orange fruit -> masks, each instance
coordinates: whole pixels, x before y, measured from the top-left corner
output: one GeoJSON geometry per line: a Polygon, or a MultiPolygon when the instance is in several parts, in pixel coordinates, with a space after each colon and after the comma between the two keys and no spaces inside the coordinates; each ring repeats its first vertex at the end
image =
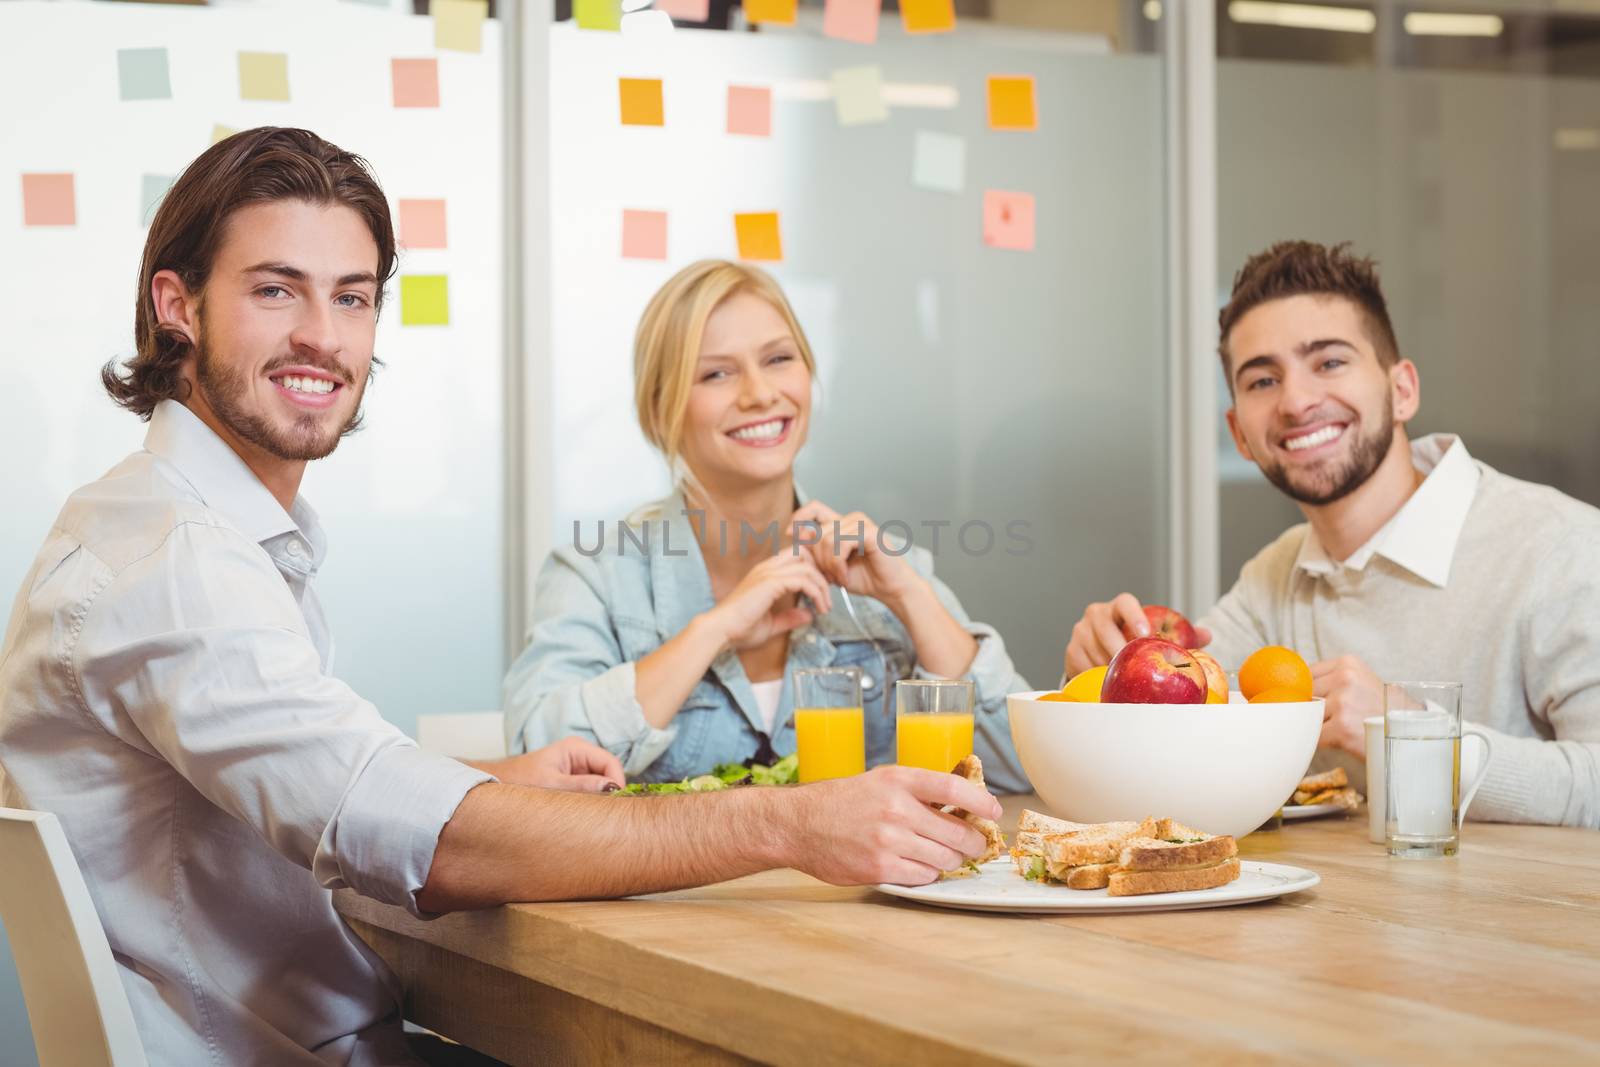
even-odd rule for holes
{"type": "Polygon", "coordinates": [[[1302,701],[1313,699],[1313,683],[1310,668],[1302,658],[1292,650],[1279,646],[1266,646],[1251,654],[1241,667],[1238,675],[1240,692],[1251,702],[1257,702],[1257,696],[1272,690],[1284,690],[1293,695],[1280,697],[1280,700],[1302,701]]]}
{"type": "Polygon", "coordinates": [[[1072,700],[1062,691],[1057,691],[1040,694],[1036,699],[1042,702],[1069,702],[1072,700]]]}
{"type": "Polygon", "coordinates": [[[1297,690],[1287,687],[1278,687],[1265,690],[1250,698],[1249,702],[1253,704],[1288,702],[1299,702],[1311,699],[1309,694],[1303,695],[1297,690]]]}
{"type": "Polygon", "coordinates": [[[1041,701],[1064,702],[1099,702],[1101,690],[1105,676],[1108,670],[1108,666],[1098,666],[1089,669],[1075,676],[1059,691],[1041,695],[1037,699],[1041,701]]]}
{"type": "Polygon", "coordinates": [[[1207,696],[1205,703],[1210,704],[1223,704],[1228,702],[1227,698],[1216,692],[1208,689],[1207,696]]]}

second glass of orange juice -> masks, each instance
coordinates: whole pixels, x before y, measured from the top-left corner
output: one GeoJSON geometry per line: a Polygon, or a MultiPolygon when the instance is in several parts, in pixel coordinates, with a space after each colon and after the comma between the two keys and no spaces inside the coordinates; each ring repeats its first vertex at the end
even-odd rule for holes
{"type": "Polygon", "coordinates": [[[795,671],[795,721],[799,762],[799,778],[802,783],[861,774],[865,769],[865,742],[860,669],[850,668],[809,668],[795,671]]]}
{"type": "Polygon", "coordinates": [[[959,761],[972,753],[974,728],[973,683],[967,680],[913,679],[896,682],[897,718],[897,764],[949,772],[959,761]]]}

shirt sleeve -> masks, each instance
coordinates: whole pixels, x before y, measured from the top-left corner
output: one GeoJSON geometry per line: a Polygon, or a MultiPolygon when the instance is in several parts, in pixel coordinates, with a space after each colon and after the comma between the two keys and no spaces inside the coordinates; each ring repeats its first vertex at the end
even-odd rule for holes
{"type": "Polygon", "coordinates": [[[586,737],[617,755],[629,776],[641,773],[670,747],[677,730],[655,728],[646,718],[637,697],[635,664],[625,660],[594,562],[564,547],[553,553],[542,568],[535,587],[530,644],[507,673],[503,696],[509,752],[527,752],[567,736],[586,737]]]}
{"type": "MultiPolygon", "coordinates": [[[[1010,728],[1007,698],[1009,694],[1029,691],[1033,688],[1017,671],[1000,635],[993,627],[970,618],[952,590],[934,574],[931,554],[922,549],[912,549],[907,558],[916,572],[929,581],[939,601],[951,615],[977,642],[977,652],[963,678],[974,683],[974,750],[983,763],[985,782],[995,792],[1014,794],[1031,792],[1032,788],[1015,749],[1010,728]]],[[[928,670],[918,661],[912,676],[920,678],[944,677],[928,670]]]]}
{"type": "Polygon", "coordinates": [[[1527,711],[1552,737],[1518,737],[1478,726],[1490,735],[1491,750],[1484,783],[1468,812],[1474,819],[1600,828],[1600,531],[1592,523],[1565,538],[1541,565],[1530,587],[1550,594],[1533,598],[1519,622],[1519,645],[1527,711]]]}
{"type": "Polygon", "coordinates": [[[293,596],[266,552],[230,528],[188,522],[177,527],[158,550],[122,569],[90,603],[70,656],[85,711],[125,741],[168,763],[207,800],[255,830],[280,854],[306,868],[327,888],[350,887],[367,896],[417,912],[416,895],[425,884],[440,833],[467,792],[492,777],[452,759],[425,753],[344,683],[327,675],[293,596]]]}

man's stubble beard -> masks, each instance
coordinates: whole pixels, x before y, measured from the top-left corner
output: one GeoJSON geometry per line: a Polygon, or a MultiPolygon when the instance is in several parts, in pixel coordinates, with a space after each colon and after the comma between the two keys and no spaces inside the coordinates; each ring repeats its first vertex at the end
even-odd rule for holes
{"type": "Polygon", "coordinates": [[[1329,487],[1320,491],[1294,485],[1289,478],[1284,464],[1261,464],[1261,470],[1271,484],[1299,503],[1315,506],[1330,504],[1343,498],[1361,487],[1377,470],[1393,444],[1395,428],[1393,397],[1388,397],[1385,402],[1381,424],[1375,432],[1359,439],[1347,460],[1329,481],[1329,487]]]}
{"type": "Polygon", "coordinates": [[[243,400],[249,391],[249,381],[244,375],[216,359],[204,340],[205,332],[202,326],[200,342],[195,345],[195,370],[197,389],[220,422],[241,439],[255,445],[276,458],[289,461],[312,461],[324,458],[335,450],[340,440],[360,427],[362,401],[367,380],[357,387],[350,384],[344,371],[336,367],[319,367],[344,381],[344,388],[357,388],[356,401],[349,419],[336,431],[324,431],[321,419],[309,413],[297,417],[293,428],[286,432],[279,429],[266,417],[244,410],[243,400]]]}

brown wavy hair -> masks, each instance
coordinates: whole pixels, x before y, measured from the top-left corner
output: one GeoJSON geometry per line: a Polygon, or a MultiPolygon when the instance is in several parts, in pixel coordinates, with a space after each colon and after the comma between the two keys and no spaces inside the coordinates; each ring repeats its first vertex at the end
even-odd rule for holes
{"type": "Polygon", "coordinates": [[[1399,360],[1399,348],[1373,259],[1352,254],[1348,241],[1329,247],[1308,240],[1281,241],[1250,257],[1234,278],[1230,300],[1219,314],[1220,340],[1219,353],[1232,389],[1228,344],[1229,332],[1247,312],[1268,301],[1299,295],[1340,296],[1353,302],[1361,311],[1381,366],[1390,368],[1399,360]]]}
{"type": "Polygon", "coordinates": [[[396,269],[395,238],[387,200],[365,160],[326,141],[305,129],[262,127],[240,132],[215,144],[193,161],[168,191],[152,221],[142,257],[136,302],[135,335],[136,354],[119,369],[114,359],[101,367],[101,381],[114,402],[148,420],[157,404],[164,399],[184,400],[187,387],[181,369],[193,350],[192,342],[180,331],[157,320],[151,281],[159,271],[173,270],[191,292],[202,292],[231,213],[247,205],[282,200],[300,200],[315,204],[342,204],[354,210],[366,223],[378,248],[376,308],[381,309],[385,286],[396,269]]]}

